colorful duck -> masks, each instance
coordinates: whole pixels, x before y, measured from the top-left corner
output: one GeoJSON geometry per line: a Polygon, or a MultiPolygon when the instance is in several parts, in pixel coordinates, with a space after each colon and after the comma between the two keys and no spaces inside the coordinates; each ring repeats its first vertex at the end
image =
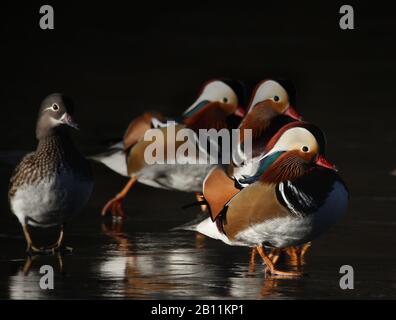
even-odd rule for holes
{"type": "MultiPolygon", "coordinates": [[[[144,158],[145,149],[153,142],[143,140],[144,134],[153,129],[161,130],[166,138],[170,127],[177,133],[182,129],[188,128],[196,132],[200,129],[209,129],[236,128],[244,114],[244,109],[240,106],[244,104],[245,94],[244,84],[238,81],[217,79],[206,82],[197,99],[183,114],[180,120],[165,123],[161,115],[151,113],[143,115],[131,122],[124,136],[123,141],[104,154],[92,157],[93,159],[103,163],[115,171],[130,178],[126,186],[102,208],[102,216],[111,210],[113,216],[120,217],[125,216],[121,203],[133,185],[138,181],[144,184],[159,188],[177,190],[196,193],[201,192],[203,180],[214,164],[164,164],[148,165],[144,158]]],[[[175,148],[184,141],[174,141],[175,148]]]]}
{"type": "Polygon", "coordinates": [[[256,170],[248,176],[242,176],[236,180],[238,184],[245,184],[246,180],[250,181],[249,185],[244,188],[234,196],[225,204],[220,212],[186,229],[194,230],[230,245],[246,246],[256,248],[271,274],[285,276],[296,276],[302,273],[291,271],[281,271],[276,269],[274,263],[266,253],[264,247],[279,249],[301,245],[317,237],[338,221],[346,213],[349,197],[348,190],[332,164],[325,159],[325,136],[319,128],[306,122],[294,122],[284,126],[272,137],[263,150],[264,155],[258,158],[256,170]]]}
{"type": "MultiPolygon", "coordinates": [[[[203,199],[208,205],[212,217],[217,215],[223,207],[225,203],[229,200],[243,188],[249,184],[250,180],[245,180],[243,184],[235,185],[235,177],[248,174],[250,170],[254,170],[254,158],[262,155],[263,148],[277,131],[285,124],[295,121],[300,121],[302,118],[294,108],[296,91],[294,86],[291,81],[283,80],[265,79],[258,84],[253,92],[251,100],[247,109],[247,113],[239,127],[241,131],[241,140],[238,146],[236,156],[236,163],[229,166],[219,166],[212,169],[204,180],[203,189],[203,199]],[[244,136],[242,132],[246,129],[252,129],[252,154],[243,154],[244,136]]],[[[304,255],[310,246],[310,242],[300,247],[296,248],[291,247],[284,250],[295,264],[301,264],[304,259],[304,255]]],[[[255,248],[252,251],[252,266],[254,266],[255,248]]]]}
{"type": "Polygon", "coordinates": [[[229,200],[244,187],[249,184],[249,180],[245,180],[244,184],[236,185],[233,177],[247,174],[255,163],[254,159],[263,154],[263,148],[281,127],[286,124],[294,121],[298,121],[302,118],[295,109],[292,104],[295,98],[295,92],[294,87],[289,81],[279,81],[268,79],[260,82],[255,89],[248,107],[246,115],[239,126],[241,140],[234,157],[239,159],[229,166],[217,166],[212,169],[206,177],[203,184],[203,196],[209,207],[211,215],[214,219],[223,207],[225,203],[229,200]],[[243,154],[242,148],[245,129],[252,129],[252,154],[243,154]]]}

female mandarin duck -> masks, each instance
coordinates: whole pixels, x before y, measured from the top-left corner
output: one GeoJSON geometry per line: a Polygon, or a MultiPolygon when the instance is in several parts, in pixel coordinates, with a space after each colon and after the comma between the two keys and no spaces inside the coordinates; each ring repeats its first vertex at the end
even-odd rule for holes
{"type": "MultiPolygon", "coordinates": [[[[118,144],[108,153],[93,157],[93,159],[103,163],[122,175],[130,177],[129,181],[122,191],[107,203],[102,210],[102,216],[110,209],[114,217],[121,217],[125,215],[121,206],[123,200],[132,186],[138,181],[144,184],[156,187],[197,193],[202,191],[202,183],[209,170],[213,167],[213,164],[159,164],[151,165],[147,164],[144,158],[145,150],[153,142],[142,140],[146,132],[153,129],[160,130],[166,138],[168,130],[173,125],[176,134],[181,129],[188,128],[197,131],[201,129],[209,129],[236,128],[244,114],[242,106],[245,98],[245,88],[241,82],[229,80],[211,80],[205,84],[197,100],[184,112],[180,121],[163,123],[164,118],[157,114],[145,114],[131,122],[124,136],[122,146],[118,144]]],[[[184,141],[174,141],[175,148],[184,141]]]]}
{"type": "Polygon", "coordinates": [[[93,188],[93,182],[90,164],[76,148],[69,134],[69,127],[78,128],[72,117],[73,105],[70,99],[61,94],[54,93],[48,96],[43,100],[39,112],[36,128],[36,136],[38,143],[36,151],[26,155],[15,169],[10,181],[9,194],[9,199],[12,211],[17,217],[22,226],[26,240],[28,253],[44,253],[67,249],[64,245],[64,224],[74,216],[79,213],[88,200],[93,188]],[[57,226],[61,227],[58,241],[53,245],[41,248],[34,246],[28,226],[43,228],[57,226]]]}
{"type": "Polygon", "coordinates": [[[321,234],[338,221],[346,213],[349,195],[346,186],[337,173],[335,167],[325,159],[325,139],[321,130],[314,125],[303,122],[295,122],[286,125],[280,129],[278,133],[270,139],[264,150],[264,155],[258,159],[258,167],[248,175],[240,176],[237,180],[237,184],[244,185],[247,181],[251,182],[227,202],[219,213],[188,229],[194,230],[230,245],[255,247],[272,275],[295,276],[300,272],[290,272],[277,270],[273,262],[266,253],[263,247],[268,247],[278,249],[300,245],[309,241],[321,234]]]}

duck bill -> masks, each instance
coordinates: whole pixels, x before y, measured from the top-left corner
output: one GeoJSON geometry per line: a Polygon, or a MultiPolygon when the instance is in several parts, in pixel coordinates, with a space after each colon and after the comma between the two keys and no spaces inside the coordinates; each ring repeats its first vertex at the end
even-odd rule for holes
{"type": "Polygon", "coordinates": [[[290,105],[285,111],[284,114],[290,117],[295,120],[300,121],[302,120],[302,116],[296,111],[294,107],[290,105]]]}
{"type": "Polygon", "coordinates": [[[65,113],[60,120],[60,121],[66,125],[67,125],[77,130],[79,130],[79,126],[78,125],[70,115],[71,114],[65,113]]]}
{"type": "Polygon", "coordinates": [[[244,117],[246,113],[244,109],[245,108],[243,108],[240,106],[238,106],[234,113],[235,116],[242,118],[244,118],[244,117]]]}
{"type": "Polygon", "coordinates": [[[319,166],[332,170],[337,172],[338,171],[335,165],[330,162],[321,155],[319,155],[316,160],[315,163],[319,166]]]}

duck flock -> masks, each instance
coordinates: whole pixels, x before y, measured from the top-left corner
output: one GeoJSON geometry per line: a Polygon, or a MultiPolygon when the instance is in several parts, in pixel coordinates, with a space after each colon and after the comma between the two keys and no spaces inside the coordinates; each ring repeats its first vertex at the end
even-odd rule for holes
{"type": "MultiPolygon", "coordinates": [[[[157,112],[147,112],[132,120],[125,132],[123,140],[91,159],[102,163],[117,173],[130,178],[125,187],[104,205],[101,215],[111,214],[114,219],[121,220],[126,216],[121,204],[133,186],[138,182],[154,187],[194,193],[203,212],[198,219],[177,228],[197,232],[231,246],[244,246],[252,248],[251,263],[258,253],[265,265],[265,273],[282,276],[300,276],[302,271],[278,270],[277,265],[281,253],[296,254],[301,259],[312,241],[334,224],[346,213],[349,199],[348,190],[335,166],[325,158],[326,140],[325,135],[319,127],[303,120],[294,107],[295,89],[288,81],[269,79],[259,82],[250,95],[242,82],[229,79],[213,79],[204,84],[195,102],[178,118],[169,118],[157,112]],[[231,161],[189,161],[205,152],[202,143],[197,137],[201,131],[211,129],[227,133],[237,130],[241,133],[233,149],[218,146],[216,158],[221,160],[226,153],[231,161]],[[147,158],[148,150],[152,151],[154,144],[162,144],[164,152],[164,161],[151,163],[147,158]],[[186,149],[186,140],[177,139],[178,133],[191,132],[186,149]],[[146,139],[161,133],[165,139],[146,139]],[[177,152],[183,146],[183,152],[177,152]]],[[[29,254],[48,254],[72,249],[64,245],[64,225],[80,212],[90,197],[94,183],[89,161],[76,148],[69,134],[70,128],[79,128],[73,119],[73,102],[65,95],[56,93],[46,97],[40,106],[36,128],[37,146],[35,151],[26,155],[15,169],[10,181],[9,194],[10,207],[22,226],[29,254]],[[30,234],[30,227],[46,228],[60,226],[59,238],[54,244],[43,247],[35,246],[30,234]]]]}

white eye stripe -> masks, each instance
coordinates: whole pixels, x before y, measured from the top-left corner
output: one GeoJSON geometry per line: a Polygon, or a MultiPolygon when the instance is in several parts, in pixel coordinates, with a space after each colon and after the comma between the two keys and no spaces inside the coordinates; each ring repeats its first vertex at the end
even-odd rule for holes
{"type": "Polygon", "coordinates": [[[43,110],[43,112],[49,110],[58,111],[60,108],[58,104],[57,103],[53,103],[50,107],[47,107],[47,108],[43,110]]]}

